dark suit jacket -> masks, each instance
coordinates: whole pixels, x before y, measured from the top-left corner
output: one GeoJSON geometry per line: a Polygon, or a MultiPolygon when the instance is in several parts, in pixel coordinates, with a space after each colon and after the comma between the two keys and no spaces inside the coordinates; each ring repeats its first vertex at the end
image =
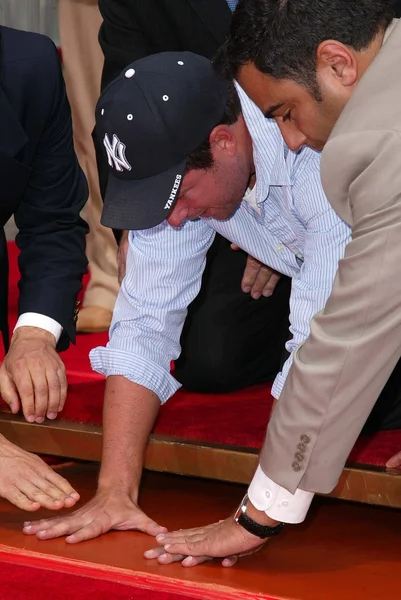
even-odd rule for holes
{"type": "Polygon", "coordinates": [[[13,213],[19,231],[16,241],[20,250],[19,265],[21,276],[20,284],[19,313],[37,312],[55,319],[64,328],[58,349],[64,349],[75,336],[74,310],[83,275],[86,269],[85,244],[86,224],[79,215],[87,197],[87,185],[76,159],[73,148],[70,112],[56,48],[46,36],[0,27],[0,229],[1,233],[0,252],[0,326],[4,339],[7,335],[7,272],[8,262],[3,227],[13,213]]]}
{"type": "Polygon", "coordinates": [[[151,54],[167,51],[189,51],[212,58],[228,33],[232,16],[226,0],[99,0],[99,8],[104,20],[99,35],[99,41],[105,57],[102,85],[102,89],[118,75],[126,65],[138,59],[151,54]]]}

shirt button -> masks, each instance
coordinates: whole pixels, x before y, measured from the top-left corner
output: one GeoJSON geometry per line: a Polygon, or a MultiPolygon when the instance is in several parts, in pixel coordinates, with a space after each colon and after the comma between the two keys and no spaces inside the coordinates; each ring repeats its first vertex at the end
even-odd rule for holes
{"type": "Polygon", "coordinates": [[[280,244],[276,246],[276,251],[277,253],[281,253],[282,252],[284,248],[283,245],[280,244]]]}
{"type": "Polygon", "coordinates": [[[288,501],[283,501],[282,504],[283,507],[288,507],[288,501]]]}
{"type": "Polygon", "coordinates": [[[265,494],[266,498],[270,499],[271,497],[271,493],[270,491],[266,491],[265,494]]]}
{"type": "Polygon", "coordinates": [[[309,444],[310,442],[311,441],[309,436],[305,434],[301,435],[300,438],[301,442],[305,444],[309,444]]]}

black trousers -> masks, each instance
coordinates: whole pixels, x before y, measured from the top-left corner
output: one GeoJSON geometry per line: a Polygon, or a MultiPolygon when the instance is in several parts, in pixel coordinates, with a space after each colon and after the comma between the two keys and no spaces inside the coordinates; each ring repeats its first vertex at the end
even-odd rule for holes
{"type": "MultiPolygon", "coordinates": [[[[182,353],[175,365],[175,376],[188,391],[222,393],[242,389],[258,383],[272,380],[281,369],[288,356],[285,345],[289,335],[289,301],[291,280],[283,275],[271,297],[255,300],[248,294],[242,293],[240,285],[247,258],[245,252],[233,252],[228,241],[217,234],[214,242],[209,251],[200,293],[190,306],[181,338],[182,353]]],[[[401,363],[400,359],[376,403],[364,427],[364,432],[371,433],[381,430],[401,429],[401,363]]]]}
{"type": "Polygon", "coordinates": [[[247,256],[243,251],[233,251],[226,239],[217,234],[213,244],[209,251],[200,293],[190,306],[181,337],[182,354],[175,364],[175,376],[187,390],[199,392],[212,392],[221,393],[240,389],[265,381],[272,380],[280,369],[283,350],[285,342],[288,338],[289,317],[289,301],[291,280],[283,275],[271,297],[255,300],[241,290],[241,281],[245,267],[247,256]]]}
{"type": "Polygon", "coordinates": [[[363,430],[364,433],[372,433],[376,431],[382,430],[401,429],[401,358],[397,364],[371,412],[363,430]]]}

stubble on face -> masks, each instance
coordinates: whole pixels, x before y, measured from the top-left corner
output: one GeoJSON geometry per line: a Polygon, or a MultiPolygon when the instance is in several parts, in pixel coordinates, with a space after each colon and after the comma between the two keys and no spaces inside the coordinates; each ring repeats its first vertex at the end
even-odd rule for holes
{"type": "Polygon", "coordinates": [[[310,91],[298,83],[285,79],[277,79],[258,70],[254,64],[250,63],[240,68],[238,75],[238,81],[248,95],[266,116],[275,119],[287,143],[297,132],[303,136],[304,144],[316,150],[322,150],[345,104],[344,99],[335,93],[337,92],[318,80],[317,85],[321,96],[318,100],[310,91]]]}

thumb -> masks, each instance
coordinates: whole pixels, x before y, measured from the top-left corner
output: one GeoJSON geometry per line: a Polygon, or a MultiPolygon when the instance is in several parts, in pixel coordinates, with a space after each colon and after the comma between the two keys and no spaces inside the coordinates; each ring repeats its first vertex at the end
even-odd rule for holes
{"type": "Polygon", "coordinates": [[[387,461],[386,466],[392,468],[401,466],[401,451],[399,452],[387,461]]]}
{"type": "Polygon", "coordinates": [[[4,367],[0,372],[0,393],[2,398],[9,406],[13,414],[17,414],[20,409],[20,402],[18,393],[15,385],[11,378],[8,374],[4,367]]]}
{"type": "Polygon", "coordinates": [[[230,246],[233,251],[237,251],[241,249],[240,248],[237,244],[233,243],[231,243],[230,246]]]}
{"type": "Polygon", "coordinates": [[[160,534],[164,534],[168,532],[168,528],[159,525],[155,522],[154,521],[150,521],[147,525],[144,531],[149,535],[156,537],[156,536],[160,534]]]}

